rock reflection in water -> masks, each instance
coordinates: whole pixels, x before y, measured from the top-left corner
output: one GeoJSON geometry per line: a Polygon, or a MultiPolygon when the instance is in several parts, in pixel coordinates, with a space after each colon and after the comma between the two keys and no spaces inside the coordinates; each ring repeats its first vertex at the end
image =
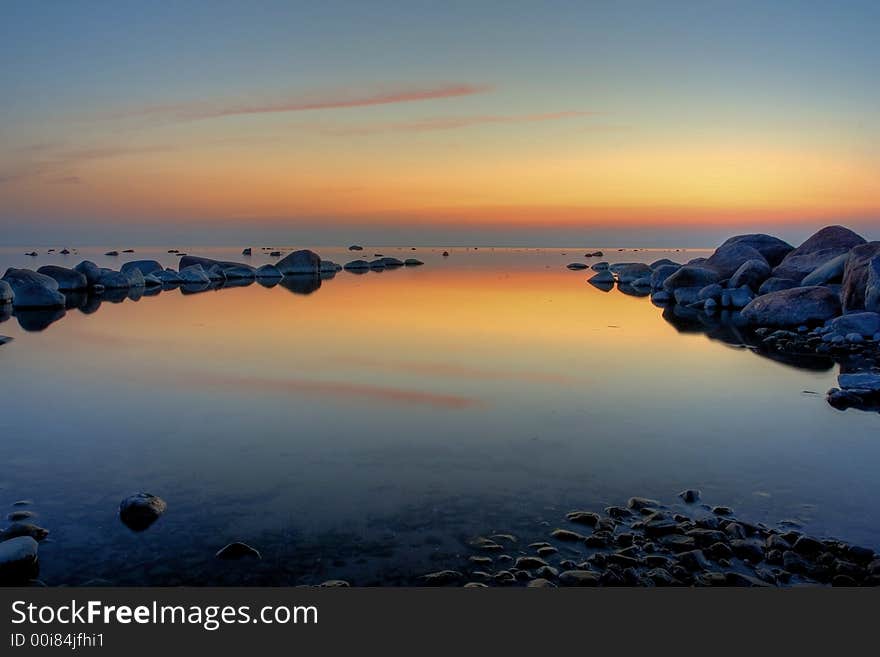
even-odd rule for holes
{"type": "Polygon", "coordinates": [[[66,312],[65,308],[55,308],[53,309],[18,309],[14,313],[22,329],[28,332],[40,332],[47,328],[53,323],[65,316],[66,312]]]}
{"type": "Polygon", "coordinates": [[[303,295],[308,295],[313,293],[321,287],[322,281],[321,277],[317,276],[303,275],[294,275],[285,277],[280,281],[279,285],[294,294],[303,295]]]}

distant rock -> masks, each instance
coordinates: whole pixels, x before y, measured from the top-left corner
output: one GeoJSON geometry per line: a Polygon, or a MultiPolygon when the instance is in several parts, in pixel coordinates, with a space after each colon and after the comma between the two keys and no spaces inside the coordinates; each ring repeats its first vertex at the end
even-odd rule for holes
{"type": "Polygon", "coordinates": [[[449,257],[449,255],[450,255],[448,251],[443,251],[441,255],[444,257],[449,257]]]}
{"type": "Polygon", "coordinates": [[[112,250],[107,252],[103,255],[108,256],[119,256],[119,252],[115,250],[112,250]]]}
{"type": "Polygon", "coordinates": [[[247,256],[251,256],[252,254],[252,248],[249,247],[244,249],[243,248],[242,255],[247,256]]]}
{"type": "Polygon", "coordinates": [[[749,260],[743,263],[734,273],[730,278],[728,283],[728,287],[735,288],[746,286],[754,290],[758,290],[760,286],[770,275],[771,269],[765,260],[749,260]]]}
{"type": "Polygon", "coordinates": [[[572,262],[565,266],[571,270],[583,270],[588,268],[587,264],[579,262],[572,262]]]}
{"type": "Polygon", "coordinates": [[[223,547],[214,554],[216,558],[224,560],[237,560],[243,558],[252,558],[261,559],[261,555],[258,550],[242,542],[233,542],[223,547]]]}
{"type": "Polygon", "coordinates": [[[133,268],[125,272],[119,272],[128,277],[129,287],[137,289],[144,288],[146,284],[144,276],[139,269],[133,268]]]}
{"type": "Polygon", "coordinates": [[[381,258],[384,263],[386,268],[398,268],[404,266],[404,262],[396,258],[386,256],[381,258]]]}
{"type": "Polygon", "coordinates": [[[591,266],[591,269],[595,271],[605,271],[609,269],[609,263],[604,261],[602,262],[596,263],[591,266]]]}
{"type": "Polygon", "coordinates": [[[2,346],[9,343],[9,342],[14,341],[12,337],[0,335],[0,346],[2,346]]]}
{"type": "Polygon", "coordinates": [[[383,258],[373,260],[369,262],[371,270],[385,270],[386,266],[383,258]]]}
{"type": "Polygon", "coordinates": [[[85,276],[88,285],[92,286],[98,283],[101,276],[101,268],[91,261],[86,260],[79,263],[74,269],[85,276]]]}
{"type": "Polygon", "coordinates": [[[742,317],[750,324],[756,326],[795,326],[825,321],[839,315],[841,309],[839,297],[827,287],[812,286],[792,288],[760,296],[751,301],[742,311],[742,317]]]}
{"type": "Polygon", "coordinates": [[[822,229],[813,235],[801,245],[789,253],[772,272],[773,277],[789,278],[800,282],[808,275],[831,260],[855,247],[866,243],[865,239],[845,227],[839,226],[830,226],[822,229]]]}
{"type": "Polygon", "coordinates": [[[794,250],[793,246],[776,237],[764,234],[747,234],[731,237],[725,241],[721,246],[727,246],[733,244],[739,244],[748,246],[754,249],[760,253],[765,261],[772,267],[778,265],[787,254],[794,250]]]}
{"type": "Polygon", "coordinates": [[[754,260],[766,265],[769,273],[769,266],[760,252],[743,242],[732,242],[721,246],[703,263],[704,267],[712,269],[718,272],[722,278],[731,278],[746,262],[754,260]]]}
{"type": "Polygon", "coordinates": [[[11,287],[13,294],[13,303],[16,308],[63,308],[65,304],[65,297],[58,289],[58,282],[51,277],[26,269],[8,268],[2,279],[11,287]]]}
{"type": "Polygon", "coordinates": [[[353,251],[362,251],[363,247],[359,245],[352,245],[348,247],[348,250],[353,251]]]}
{"type": "Polygon", "coordinates": [[[771,277],[764,281],[761,285],[758,291],[759,295],[769,294],[770,293],[793,288],[799,286],[799,282],[792,279],[788,279],[776,277],[771,277]]]}
{"type": "Polygon", "coordinates": [[[719,282],[723,277],[714,269],[708,268],[701,265],[685,265],[667,277],[663,283],[663,289],[668,292],[672,293],[676,289],[680,287],[694,287],[701,289],[710,284],[719,282]]]}
{"type": "Polygon", "coordinates": [[[134,531],[144,531],[154,523],[167,510],[167,503],[159,497],[148,493],[141,492],[126,498],[120,503],[119,514],[121,521],[128,527],[134,531]]]}
{"type": "Polygon", "coordinates": [[[365,260],[354,260],[345,264],[344,267],[345,270],[356,271],[360,270],[361,271],[370,270],[370,263],[365,260]]]}
{"type": "Polygon", "coordinates": [[[137,270],[144,276],[158,272],[164,269],[162,265],[158,261],[152,260],[138,260],[136,261],[125,262],[120,269],[121,273],[130,274],[133,270],[137,270]]]}
{"type": "Polygon", "coordinates": [[[284,276],[293,275],[316,275],[319,273],[321,260],[317,253],[309,250],[299,250],[291,253],[280,260],[277,264],[278,269],[284,276]]]}
{"type": "Polygon", "coordinates": [[[409,258],[404,261],[404,265],[408,267],[415,266],[420,266],[424,264],[422,261],[414,258],[409,258]]]}
{"type": "Polygon", "coordinates": [[[844,267],[841,292],[842,307],[844,312],[850,312],[867,308],[865,303],[869,277],[871,269],[870,265],[872,260],[880,256],[880,242],[870,242],[855,247],[850,251],[844,267]]]}
{"type": "Polygon", "coordinates": [[[27,535],[0,542],[0,585],[21,585],[36,577],[38,570],[38,542],[27,535]]]}

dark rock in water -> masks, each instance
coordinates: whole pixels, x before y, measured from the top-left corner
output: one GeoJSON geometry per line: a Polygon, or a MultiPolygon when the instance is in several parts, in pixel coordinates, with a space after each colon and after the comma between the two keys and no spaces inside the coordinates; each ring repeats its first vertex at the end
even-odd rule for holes
{"type": "Polygon", "coordinates": [[[600,574],[594,571],[576,569],[563,571],[559,576],[559,583],[566,586],[583,587],[591,587],[598,586],[600,582],[600,574]]]}
{"type": "Polygon", "coordinates": [[[28,536],[21,536],[0,542],[0,585],[21,585],[36,577],[38,573],[38,542],[28,536]]]}
{"type": "Polygon", "coordinates": [[[853,248],[849,253],[844,269],[842,281],[841,298],[843,312],[850,312],[866,309],[866,299],[871,268],[871,261],[880,255],[880,242],[871,242],[853,248]]]}
{"type": "Polygon", "coordinates": [[[773,271],[773,276],[777,277],[794,279],[800,282],[803,278],[831,260],[849,251],[853,248],[865,243],[865,239],[848,229],[840,226],[830,226],[822,229],[812,236],[796,249],[788,254],[773,271]]]}
{"type": "Polygon", "coordinates": [[[88,285],[91,286],[98,283],[102,273],[101,268],[91,261],[86,260],[79,263],[74,269],[85,276],[88,285]]]}
{"type": "Polygon", "coordinates": [[[766,261],[760,252],[743,242],[732,242],[721,246],[701,265],[719,272],[721,278],[731,278],[744,263],[753,260],[766,264],[766,261]]]}
{"type": "Polygon", "coordinates": [[[280,257],[282,254],[282,252],[280,251],[272,251],[269,253],[270,257],[280,257]]]}
{"type": "Polygon", "coordinates": [[[0,280],[0,305],[12,304],[14,299],[14,293],[12,287],[5,280],[0,280]]]}
{"type": "Polygon", "coordinates": [[[600,521],[601,517],[598,513],[586,511],[575,511],[567,514],[567,520],[574,523],[583,524],[594,528],[600,521]]]}
{"type": "Polygon", "coordinates": [[[659,501],[653,499],[641,497],[630,497],[627,503],[627,508],[634,510],[641,510],[647,508],[654,508],[662,506],[659,501]]]}
{"type": "Polygon", "coordinates": [[[30,332],[39,332],[44,330],[52,324],[65,316],[66,312],[65,308],[30,308],[22,309],[16,308],[15,313],[16,319],[23,330],[30,332]]]}
{"type": "Polygon", "coordinates": [[[748,246],[758,251],[771,267],[778,265],[787,254],[794,250],[793,246],[776,237],[764,234],[747,234],[731,237],[725,241],[721,246],[727,246],[733,244],[739,244],[748,246]]]}
{"type": "Polygon", "coordinates": [[[602,262],[596,263],[591,266],[592,271],[604,271],[609,269],[609,262],[602,262]]]}
{"type": "Polygon", "coordinates": [[[251,256],[252,254],[252,248],[248,247],[244,249],[243,248],[242,255],[247,256],[251,256]]]}
{"type": "Polygon", "coordinates": [[[463,578],[462,573],[454,570],[443,570],[423,575],[421,578],[426,585],[434,585],[432,586],[445,585],[460,582],[463,578]]]}
{"type": "Polygon", "coordinates": [[[131,278],[126,274],[116,271],[110,269],[102,268],[101,275],[96,284],[101,286],[106,290],[126,290],[131,287],[131,278]]]}
{"type": "Polygon", "coordinates": [[[681,268],[681,265],[671,264],[664,264],[652,269],[652,273],[650,279],[652,289],[657,290],[663,289],[664,281],[681,268]]]}
{"type": "Polygon", "coordinates": [[[772,277],[764,281],[761,285],[758,291],[759,295],[763,295],[782,290],[790,289],[799,286],[798,281],[791,279],[772,277]]]}
{"type": "Polygon", "coordinates": [[[725,308],[730,308],[739,309],[743,308],[754,299],[754,295],[748,286],[736,287],[738,288],[726,289],[723,291],[720,301],[720,305],[725,308]]]}
{"type": "Polygon", "coordinates": [[[632,263],[616,269],[617,276],[619,283],[631,283],[639,279],[646,277],[650,278],[653,273],[649,266],[643,263],[632,263]]]}
{"type": "Polygon", "coordinates": [[[604,285],[609,284],[613,285],[615,281],[614,275],[610,271],[606,270],[602,270],[597,272],[588,279],[588,282],[594,285],[600,284],[604,285]]]}
{"type": "Polygon", "coordinates": [[[442,254],[443,257],[449,257],[449,255],[450,255],[448,251],[443,251],[442,254]]]}
{"type": "Polygon", "coordinates": [[[365,271],[370,269],[370,263],[365,260],[356,260],[348,262],[344,265],[344,269],[348,271],[365,271]]]}
{"type": "Polygon", "coordinates": [[[157,261],[153,260],[137,260],[124,263],[120,269],[121,273],[129,274],[137,269],[143,276],[160,272],[164,270],[163,266],[157,261]]]}
{"type": "Polygon", "coordinates": [[[48,535],[50,531],[31,523],[19,521],[15,521],[0,532],[0,541],[4,541],[13,538],[21,536],[28,536],[39,542],[45,539],[48,535]]]}
{"type": "Polygon", "coordinates": [[[116,257],[114,256],[119,256],[119,252],[115,250],[112,250],[107,252],[103,255],[107,256],[116,257]]]}
{"type": "Polygon", "coordinates": [[[12,337],[0,335],[0,346],[4,345],[12,341],[13,339],[12,337]]]}
{"type": "Polygon", "coordinates": [[[19,510],[11,512],[7,516],[8,521],[21,521],[29,519],[35,517],[36,514],[34,512],[26,510],[19,510]]]}
{"type": "Polygon", "coordinates": [[[62,291],[85,290],[88,286],[88,282],[85,276],[81,273],[75,270],[55,265],[46,265],[38,268],[37,273],[52,277],[58,284],[58,289],[62,291]]]}
{"type": "Polygon", "coordinates": [[[424,264],[423,262],[417,259],[413,258],[409,258],[404,261],[404,265],[408,267],[415,266],[420,266],[424,264]]]}
{"type": "Polygon", "coordinates": [[[351,586],[349,582],[345,580],[335,579],[337,580],[329,580],[325,581],[318,585],[319,587],[324,588],[347,588],[351,586]]]}
{"type": "Polygon", "coordinates": [[[698,299],[701,300],[707,300],[711,299],[716,301],[716,302],[720,300],[724,292],[724,288],[718,284],[711,284],[699,290],[698,299]]]}
{"type": "Polygon", "coordinates": [[[700,491],[692,489],[687,489],[679,493],[679,497],[687,503],[690,504],[697,502],[700,498],[700,491]]]}
{"type": "Polygon", "coordinates": [[[551,534],[552,537],[558,540],[570,542],[581,542],[585,540],[585,536],[576,532],[564,529],[555,529],[551,534]]]}
{"type": "Polygon", "coordinates": [[[832,332],[846,335],[854,332],[865,338],[869,338],[880,331],[880,315],[876,312],[860,312],[841,316],[831,320],[828,324],[832,332]]]}
{"type": "Polygon", "coordinates": [[[359,245],[352,245],[348,247],[348,250],[353,251],[362,251],[363,247],[359,245]]]}
{"type": "Polygon", "coordinates": [[[274,264],[266,264],[256,269],[255,276],[260,279],[282,279],[282,274],[274,264]]]}
{"type": "Polygon", "coordinates": [[[215,558],[226,560],[236,560],[247,557],[253,557],[261,560],[261,555],[258,550],[242,542],[233,542],[223,547],[215,553],[215,558]]]}
{"type": "Polygon", "coordinates": [[[129,249],[125,249],[121,252],[126,253],[134,253],[135,251],[134,249],[128,248],[129,249]]]}
{"type": "Polygon", "coordinates": [[[580,270],[587,269],[588,265],[584,263],[576,262],[572,262],[565,266],[571,270],[580,270]]]}
{"type": "Polygon", "coordinates": [[[674,290],[673,296],[677,304],[684,305],[690,305],[699,301],[699,297],[701,290],[706,288],[694,287],[679,287],[674,290]]]}
{"type": "Polygon", "coordinates": [[[880,393],[880,372],[874,371],[861,371],[863,372],[841,373],[838,377],[838,384],[845,390],[853,390],[865,393],[880,393]]]}
{"type": "Polygon", "coordinates": [[[664,266],[671,266],[677,268],[682,265],[667,258],[662,258],[650,263],[649,267],[652,271],[656,271],[659,267],[664,266]]]}
{"type": "Polygon", "coordinates": [[[711,510],[713,514],[728,516],[733,515],[733,511],[730,507],[724,506],[714,506],[711,510]]]}
{"type": "Polygon", "coordinates": [[[375,259],[369,262],[371,270],[384,270],[386,266],[384,260],[385,259],[375,259]]]}
{"type": "Polygon", "coordinates": [[[167,509],[167,503],[162,499],[149,493],[141,492],[126,498],[120,503],[119,512],[121,521],[128,527],[134,531],[144,531],[154,523],[167,509]]]}
{"type": "Polygon", "coordinates": [[[26,269],[8,268],[2,279],[12,288],[14,297],[13,303],[16,308],[63,308],[65,304],[65,296],[58,291],[58,282],[51,277],[26,269]]]}
{"type": "Polygon", "coordinates": [[[742,286],[747,286],[753,290],[757,290],[763,282],[770,276],[771,270],[769,265],[763,260],[749,260],[743,263],[734,273],[730,278],[728,285],[729,288],[738,288],[742,286]]]}
{"type": "Polygon", "coordinates": [[[723,278],[716,270],[697,265],[685,265],[667,277],[663,283],[663,289],[668,292],[672,293],[676,289],[682,287],[694,287],[701,289],[713,283],[717,283],[723,278]]]}
{"type": "Polygon", "coordinates": [[[314,275],[318,274],[320,270],[321,260],[317,253],[309,250],[299,250],[291,253],[280,260],[277,264],[278,269],[284,276],[299,275],[314,275]]]}
{"type": "Polygon", "coordinates": [[[710,565],[702,550],[698,549],[678,553],[678,559],[680,564],[687,570],[692,572],[704,570],[710,565]]]}
{"type": "Polygon", "coordinates": [[[670,303],[673,299],[671,294],[663,290],[652,292],[651,296],[651,300],[654,304],[663,305],[670,303]]]}
{"type": "Polygon", "coordinates": [[[813,286],[788,289],[760,296],[751,301],[742,311],[743,318],[750,324],[756,326],[795,326],[825,321],[840,314],[840,300],[828,287],[813,286]]]}
{"type": "Polygon", "coordinates": [[[735,539],[730,541],[730,546],[736,556],[742,559],[748,559],[751,563],[756,564],[763,560],[764,554],[760,546],[747,540],[741,539],[735,539]]]}
{"type": "Polygon", "coordinates": [[[540,558],[531,556],[523,556],[517,558],[514,567],[520,569],[531,570],[549,566],[549,564],[544,560],[540,558]]]}
{"type": "Polygon", "coordinates": [[[182,267],[178,273],[178,277],[181,284],[200,285],[208,285],[211,280],[207,273],[201,264],[196,264],[185,267],[182,267]]]}

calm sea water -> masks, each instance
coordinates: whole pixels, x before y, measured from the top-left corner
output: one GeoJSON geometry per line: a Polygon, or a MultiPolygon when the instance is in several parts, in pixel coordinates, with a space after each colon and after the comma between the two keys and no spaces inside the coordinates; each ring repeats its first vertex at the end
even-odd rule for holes
{"type": "MultiPolygon", "coordinates": [[[[449,249],[368,247],[362,255],[321,247],[321,256],[341,262],[372,253],[423,259],[426,266],[359,275],[343,272],[316,285],[238,287],[187,295],[177,291],[68,309],[64,316],[3,316],[0,333],[15,339],[0,349],[1,506],[5,516],[14,501],[27,498],[51,537],[41,545],[41,579],[48,584],[308,584],[339,577],[357,584],[406,584],[423,572],[459,565],[469,536],[504,530],[538,541],[573,508],[600,509],[640,494],[671,502],[682,487],[701,488],[706,502],[731,506],[745,519],[771,523],[792,518],[814,533],[880,547],[880,414],[832,410],[823,393],[836,383],[837,368],[821,361],[806,369],[770,360],[737,345],[736,332],[701,325],[694,317],[667,317],[647,299],[587,285],[588,272],[567,271],[564,264],[583,259],[583,249],[449,249]],[[169,511],[147,531],[135,534],[119,522],[117,510],[120,499],[143,489],[165,498],[169,511]],[[261,549],[262,561],[222,562],[213,552],[236,539],[261,549]]],[[[85,257],[116,268],[128,259],[155,258],[173,267],[177,258],[162,248],[104,258],[102,248],[29,259],[19,250],[0,249],[0,266],[74,265],[85,257]]],[[[691,259],[705,252],[608,250],[606,260],[691,259]]],[[[236,249],[186,248],[192,254],[264,264],[273,260],[258,249],[250,260],[236,249]]]]}

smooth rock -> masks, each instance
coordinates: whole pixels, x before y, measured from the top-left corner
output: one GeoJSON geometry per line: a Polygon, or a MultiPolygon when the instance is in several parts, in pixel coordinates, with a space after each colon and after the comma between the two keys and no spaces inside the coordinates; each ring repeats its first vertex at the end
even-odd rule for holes
{"type": "Polygon", "coordinates": [[[829,321],[827,324],[831,331],[840,334],[856,333],[865,338],[870,338],[880,330],[880,315],[876,312],[860,312],[856,313],[846,314],[829,321]]]}
{"type": "Polygon", "coordinates": [[[74,269],[85,276],[89,286],[92,286],[98,283],[102,273],[101,268],[97,266],[93,261],[86,260],[79,263],[74,269]]]}
{"type": "Polygon", "coordinates": [[[13,303],[14,297],[14,293],[12,288],[5,280],[0,280],[0,305],[13,303]]]}
{"type": "Polygon", "coordinates": [[[769,294],[769,293],[798,287],[798,281],[791,279],[775,277],[770,277],[762,283],[758,291],[759,295],[769,294]]]}
{"type": "Polygon", "coordinates": [[[760,253],[765,261],[772,267],[778,265],[787,254],[794,250],[793,246],[776,237],[764,234],[746,234],[732,237],[726,240],[722,245],[741,244],[746,245],[754,249],[760,253]]]}
{"type": "Polygon", "coordinates": [[[585,587],[589,587],[598,586],[600,576],[598,572],[587,570],[576,569],[574,570],[568,570],[561,572],[558,579],[561,584],[566,586],[585,587]]]}
{"type": "Polygon", "coordinates": [[[244,558],[252,558],[261,559],[261,555],[259,551],[246,543],[240,542],[233,542],[218,550],[215,554],[216,558],[224,560],[236,560],[244,558]]]}
{"type": "Polygon", "coordinates": [[[803,278],[800,284],[801,286],[822,285],[835,282],[841,282],[843,276],[846,263],[849,258],[848,252],[833,258],[817,268],[803,278]]]}
{"type": "Polygon", "coordinates": [[[281,273],[285,276],[292,275],[317,275],[320,271],[321,258],[315,252],[308,250],[299,250],[291,253],[280,260],[276,265],[281,273]]]}
{"type": "Polygon", "coordinates": [[[587,269],[588,265],[584,263],[578,262],[572,262],[565,266],[571,270],[580,270],[587,269]]]}
{"type": "Polygon", "coordinates": [[[404,265],[408,267],[418,266],[425,265],[423,264],[425,263],[420,260],[413,258],[409,258],[404,261],[404,265]]]}
{"type": "Polygon", "coordinates": [[[789,253],[785,257],[773,271],[773,276],[793,279],[799,281],[826,263],[860,245],[865,243],[865,239],[843,226],[830,226],[822,229],[813,235],[797,248],[789,253]]]}
{"type": "Polygon", "coordinates": [[[119,510],[120,519],[126,526],[135,531],[144,531],[154,523],[167,510],[167,503],[159,497],[148,493],[141,492],[126,498],[120,503],[119,510]]]}
{"type": "Polygon", "coordinates": [[[37,273],[48,276],[55,280],[58,284],[58,289],[62,291],[68,291],[83,290],[88,287],[88,282],[85,275],[75,270],[55,265],[46,265],[38,268],[37,273]]]}
{"type": "Polygon", "coordinates": [[[121,290],[131,288],[131,280],[129,276],[118,271],[102,268],[100,277],[96,285],[100,285],[106,290],[121,290]]]}
{"type": "Polygon", "coordinates": [[[58,282],[51,277],[26,269],[8,268],[2,279],[11,287],[13,294],[13,305],[17,308],[63,308],[65,304],[65,297],[58,289],[58,282]]]}
{"type": "Polygon", "coordinates": [[[653,272],[648,265],[641,263],[633,263],[626,266],[618,268],[616,272],[619,283],[632,283],[637,280],[646,277],[650,278],[653,272]]]}
{"type": "Polygon", "coordinates": [[[138,260],[125,263],[120,269],[121,272],[127,274],[134,270],[138,270],[144,276],[158,272],[164,269],[162,265],[158,261],[152,260],[138,260]]]}
{"type": "Polygon", "coordinates": [[[602,262],[596,263],[591,266],[592,271],[604,271],[609,270],[609,263],[604,261],[602,262]]]}
{"type": "Polygon", "coordinates": [[[210,285],[211,279],[201,264],[196,264],[181,268],[178,274],[180,280],[182,284],[199,285],[210,285]]]}
{"type": "Polygon", "coordinates": [[[838,377],[838,385],[845,390],[852,390],[863,391],[871,393],[880,393],[880,371],[862,371],[864,372],[841,373],[838,377]]]}
{"type": "Polygon", "coordinates": [[[723,277],[715,270],[699,265],[685,265],[667,277],[663,283],[663,289],[668,292],[672,293],[676,289],[682,287],[693,287],[701,289],[713,283],[718,283],[723,277]]]}
{"type": "Polygon", "coordinates": [[[704,267],[712,269],[718,272],[722,278],[730,278],[748,261],[754,260],[766,265],[769,271],[769,266],[761,253],[744,242],[730,242],[721,246],[703,263],[704,267]]]}
{"type": "Polygon", "coordinates": [[[817,286],[792,288],[760,296],[751,301],[742,311],[742,317],[752,326],[793,326],[825,321],[840,314],[840,300],[829,288],[817,286]]]}
{"type": "Polygon", "coordinates": [[[344,265],[344,269],[351,271],[364,271],[370,269],[370,263],[365,260],[356,260],[348,262],[344,265]]]}
{"type": "MultiPolygon", "coordinates": [[[[845,265],[842,279],[841,296],[842,308],[845,313],[866,309],[866,302],[869,278],[874,282],[876,275],[871,276],[871,261],[880,256],[880,242],[871,242],[855,247],[850,251],[845,265]]],[[[879,310],[875,306],[872,310],[879,310]]]]}
{"type": "Polygon", "coordinates": [[[587,282],[594,284],[594,285],[599,284],[605,285],[606,284],[613,284],[615,281],[614,275],[610,271],[606,270],[601,270],[596,273],[589,278],[587,282]]]}
{"type": "Polygon", "coordinates": [[[255,272],[255,277],[263,279],[280,279],[283,277],[281,273],[274,264],[267,264],[257,268],[255,272]]]}
{"type": "Polygon", "coordinates": [[[765,260],[749,260],[743,263],[734,273],[730,278],[727,286],[732,289],[746,286],[756,291],[760,286],[770,275],[771,269],[765,260]]]}
{"type": "Polygon", "coordinates": [[[31,523],[20,521],[15,521],[0,532],[0,541],[5,541],[14,538],[24,536],[28,536],[39,542],[45,539],[49,534],[49,530],[43,528],[31,523]]]}

